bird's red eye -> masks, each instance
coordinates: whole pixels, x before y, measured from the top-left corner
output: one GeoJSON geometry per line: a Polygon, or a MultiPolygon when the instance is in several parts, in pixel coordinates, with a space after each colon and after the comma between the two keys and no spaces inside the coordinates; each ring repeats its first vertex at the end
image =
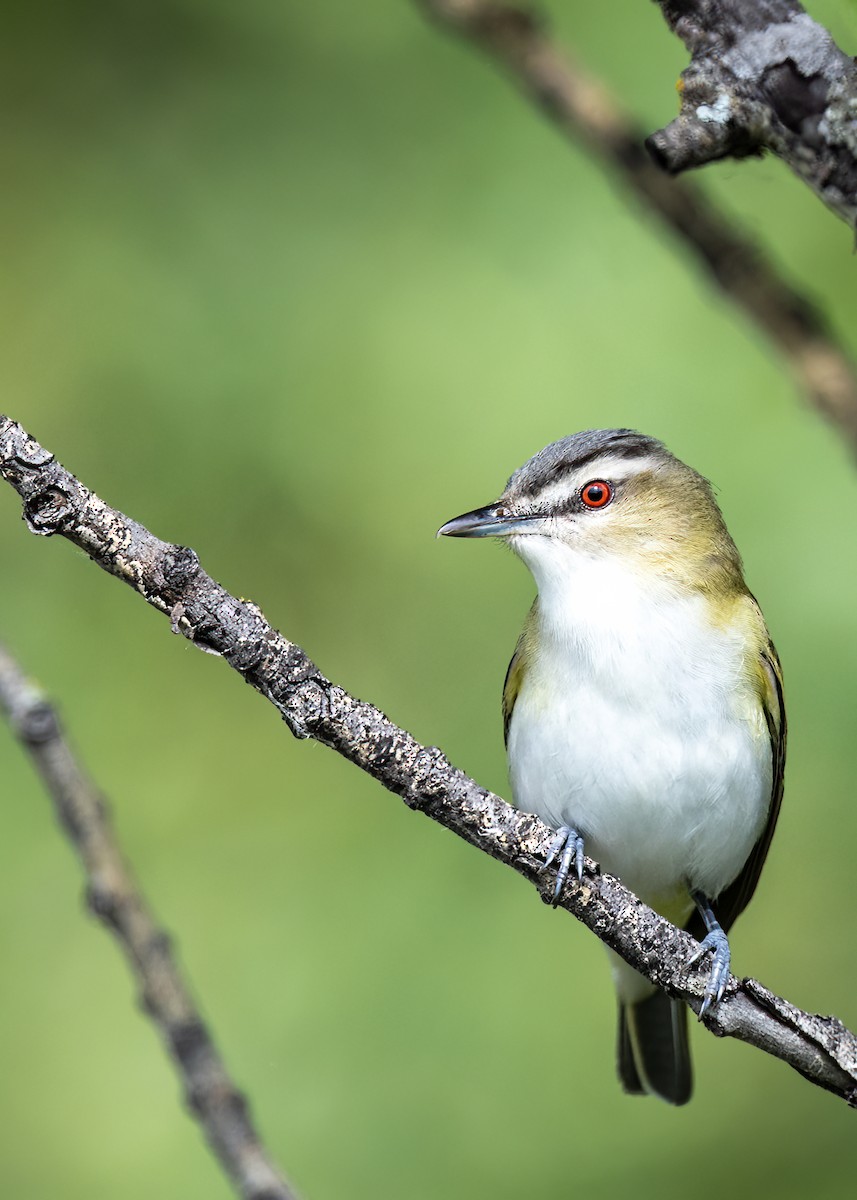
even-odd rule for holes
{"type": "Polygon", "coordinates": [[[603,480],[595,480],[586,484],[581,490],[580,496],[583,503],[586,507],[594,509],[603,507],[612,499],[613,490],[609,483],[603,480]]]}

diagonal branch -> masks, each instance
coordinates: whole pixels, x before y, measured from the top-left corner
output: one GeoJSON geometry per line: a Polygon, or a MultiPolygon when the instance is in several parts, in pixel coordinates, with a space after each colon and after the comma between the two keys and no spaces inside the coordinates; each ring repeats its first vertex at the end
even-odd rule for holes
{"type": "Polygon", "coordinates": [[[243,1200],[296,1200],[294,1193],[266,1154],[252,1123],[246,1099],[231,1080],[186,985],[171,950],[168,934],[159,929],[121,854],[102,797],[80,767],[62,733],[57,714],[40,690],[27,678],[9,654],[0,645],[0,710],[29,754],[55,804],[57,815],[87,873],[87,904],[117,938],[141,990],[142,1007],[158,1027],[183,1083],[188,1107],[203,1128],[210,1145],[243,1200]]]}
{"type": "Polygon", "coordinates": [[[758,245],[741,232],[690,182],[669,177],[644,153],[644,131],[623,112],[605,87],[567,54],[559,51],[530,12],[516,5],[488,0],[415,0],[438,25],[465,38],[503,68],[567,138],[579,141],[681,240],[724,293],[767,335],[812,403],[843,433],[853,450],[857,453],[857,371],[817,308],[780,276],[758,245]]]}
{"type": "Polygon", "coordinates": [[[769,150],[781,157],[843,221],[857,229],[857,66],[795,0],[658,0],[666,21],[691,53],[691,63],[681,75],[681,115],[647,140],[647,146],[658,164],[674,173],[725,157],[743,157],[769,150]]]}
{"type": "MultiPolygon", "coordinates": [[[[547,898],[541,867],[553,831],[532,815],[520,813],[455,768],[437,748],[423,746],[369,703],[358,700],[324,677],[302,650],[270,626],[257,606],[232,596],[203,570],[193,550],[161,541],[136,522],[102,502],[10,418],[0,416],[0,473],[24,499],[23,516],[32,532],[45,536],[60,534],[85,551],[97,564],[139,591],[150,605],[170,617],[172,629],[203,649],[221,656],[252,686],[274,704],[295,736],[320,740],[369,773],[408,804],[524,876],[547,898]]],[[[704,1023],[718,1036],[734,1036],[782,1059],[815,1083],[857,1106],[857,1038],[835,1018],[806,1014],[754,981],[730,978],[725,998],[704,1023]]],[[[639,901],[626,887],[588,861],[584,881],[568,881],[559,902],[649,980],[699,1010],[707,971],[705,964],[688,970],[687,961],[696,943],[639,901]]]]}

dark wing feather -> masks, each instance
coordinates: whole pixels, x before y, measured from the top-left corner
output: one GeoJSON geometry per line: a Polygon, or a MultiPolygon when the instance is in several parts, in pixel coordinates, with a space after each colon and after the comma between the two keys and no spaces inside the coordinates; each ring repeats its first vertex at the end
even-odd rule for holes
{"type": "MultiPolygon", "coordinates": [[[[714,904],[714,911],[724,931],[728,930],[749,902],[755,890],[774,832],[783,796],[787,725],[783,696],[782,669],[775,649],[770,640],[759,658],[763,682],[763,704],[771,744],[772,764],[772,796],[766,824],[745,865],[736,880],[727,887],[714,904]]],[[[687,926],[692,935],[700,939],[705,936],[705,927],[698,913],[694,913],[687,926]]]]}

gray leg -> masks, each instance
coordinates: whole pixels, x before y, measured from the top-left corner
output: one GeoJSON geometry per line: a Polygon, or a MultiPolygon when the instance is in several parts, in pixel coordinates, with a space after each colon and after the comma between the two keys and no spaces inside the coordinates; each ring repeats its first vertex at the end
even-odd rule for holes
{"type": "Polygon", "coordinates": [[[689,961],[689,965],[696,963],[707,951],[712,950],[712,962],[699,1015],[699,1020],[721,1000],[728,980],[731,954],[727,937],[716,918],[709,900],[699,892],[693,892],[693,899],[705,924],[707,934],[689,961]]]}
{"type": "Polygon", "coordinates": [[[571,827],[562,825],[550,845],[544,868],[547,869],[559,857],[553,901],[554,907],[558,901],[564,885],[569,875],[573,862],[578,880],[582,880],[584,865],[584,839],[571,827]]]}

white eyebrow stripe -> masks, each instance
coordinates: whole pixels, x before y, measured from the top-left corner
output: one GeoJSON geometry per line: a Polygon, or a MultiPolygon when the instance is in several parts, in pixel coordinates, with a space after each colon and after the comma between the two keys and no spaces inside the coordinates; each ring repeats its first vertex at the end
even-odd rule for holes
{"type": "Polygon", "coordinates": [[[570,496],[586,483],[601,479],[616,483],[620,483],[647,470],[655,470],[662,465],[661,461],[652,457],[643,457],[631,460],[607,454],[602,458],[595,460],[581,469],[573,468],[562,478],[554,481],[535,495],[531,501],[539,506],[553,507],[561,504],[568,500],[570,496]]]}

